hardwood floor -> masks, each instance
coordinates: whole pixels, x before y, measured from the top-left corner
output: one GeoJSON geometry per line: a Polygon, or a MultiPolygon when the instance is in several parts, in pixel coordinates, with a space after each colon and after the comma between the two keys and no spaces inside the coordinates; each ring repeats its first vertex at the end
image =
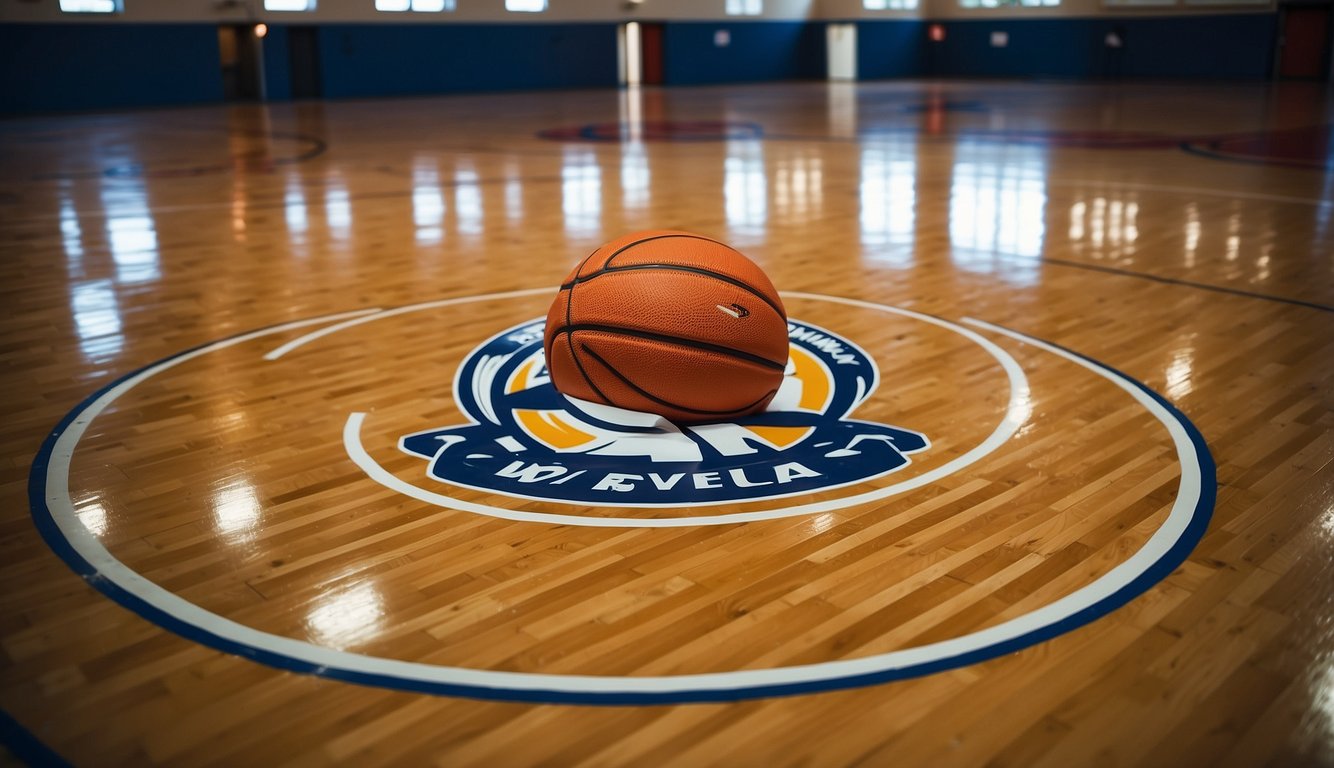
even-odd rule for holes
{"type": "Polygon", "coordinates": [[[40,117],[0,121],[0,276],[4,302],[0,576],[0,706],[11,751],[83,764],[407,765],[1334,765],[1334,189],[1328,94],[1314,85],[1111,85],[894,82],[498,95],[40,117]],[[767,421],[644,435],[554,398],[530,336],[571,267],[605,240],[644,229],[686,229],[735,245],[763,267],[783,295],[792,326],[791,398],[767,421]]]}

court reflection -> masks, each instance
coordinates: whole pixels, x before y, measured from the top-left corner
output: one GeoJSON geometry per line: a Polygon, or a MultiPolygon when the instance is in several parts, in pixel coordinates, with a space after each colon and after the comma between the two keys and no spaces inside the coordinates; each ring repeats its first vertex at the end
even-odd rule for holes
{"type": "Polygon", "coordinates": [[[93,362],[101,362],[116,356],[124,346],[121,310],[112,279],[104,279],[72,283],[70,287],[70,305],[80,349],[86,359],[93,362]]]}
{"type": "Polygon", "coordinates": [[[87,530],[95,536],[102,536],[107,533],[108,527],[106,509],[100,502],[95,501],[80,504],[76,509],[77,517],[87,530]]]}
{"type": "Polygon", "coordinates": [[[155,223],[151,213],[146,191],[142,178],[126,181],[104,181],[101,187],[103,207],[107,214],[106,224],[107,244],[116,269],[116,281],[125,285],[160,280],[159,247],[155,223]]]}
{"type": "Polygon", "coordinates": [[[438,166],[433,158],[418,156],[413,161],[411,205],[415,230],[414,238],[417,245],[432,245],[441,242],[443,235],[443,218],[445,210],[445,202],[440,185],[438,166]]]}
{"type": "Polygon", "coordinates": [[[952,260],[958,267],[971,272],[987,273],[1021,287],[1037,282],[1045,234],[1046,148],[970,141],[964,141],[956,145],[952,172],[949,227],[952,260]]]}
{"type": "Polygon", "coordinates": [[[517,162],[512,158],[508,158],[505,163],[504,208],[507,224],[513,226],[522,222],[524,214],[523,197],[523,183],[520,178],[521,170],[517,162]]]}
{"type": "Polygon", "coordinates": [[[261,516],[261,507],[254,489],[245,478],[233,478],[213,493],[212,503],[215,529],[230,543],[243,543],[252,540],[261,516]]]}
{"type": "Polygon", "coordinates": [[[297,173],[293,172],[288,174],[286,181],[286,188],[284,194],[284,217],[292,242],[303,242],[308,228],[308,213],[305,192],[301,182],[301,178],[297,173]]]}
{"type": "Polygon", "coordinates": [[[805,221],[818,218],[823,207],[823,159],[820,155],[806,151],[784,157],[777,162],[774,174],[774,202],[775,214],[782,222],[805,221]]]}
{"type": "Polygon", "coordinates": [[[66,265],[71,276],[82,276],[84,251],[82,227],[79,220],[77,212],[67,190],[63,190],[60,202],[59,218],[62,247],[66,255],[66,265]]]}
{"type": "Polygon", "coordinates": [[[313,642],[326,647],[342,650],[375,638],[381,631],[384,618],[384,607],[382,595],[372,581],[363,580],[326,594],[318,599],[306,616],[305,624],[313,642]]]}
{"type": "MultiPolygon", "coordinates": [[[[1069,219],[1067,236],[1073,251],[1098,259],[1111,257],[1128,263],[1133,261],[1139,235],[1138,218],[1140,206],[1133,193],[1126,193],[1122,196],[1099,195],[1090,199],[1080,198],[1071,205],[1068,214],[1069,219]]],[[[1198,241],[1198,229],[1194,235],[1198,241]]]]}
{"type": "Polygon", "coordinates": [[[1179,402],[1193,391],[1193,370],[1195,351],[1193,346],[1186,346],[1178,349],[1173,353],[1173,357],[1165,372],[1165,381],[1166,393],[1169,398],[1179,402]]]}
{"type": "Polygon", "coordinates": [[[455,210],[457,231],[462,235],[474,237],[482,233],[484,216],[483,203],[478,174],[469,161],[460,161],[459,167],[455,169],[454,177],[455,187],[455,210]]]}
{"type": "Polygon", "coordinates": [[[734,140],[728,139],[725,149],[723,190],[725,216],[730,231],[735,234],[762,234],[765,230],[768,218],[767,183],[763,143],[757,140],[745,139],[734,140]]]}
{"type": "Polygon", "coordinates": [[[339,174],[333,174],[327,179],[324,204],[326,221],[329,231],[330,239],[338,239],[345,240],[350,233],[352,221],[352,208],[345,182],[339,174]]]}
{"type": "Polygon", "coordinates": [[[602,196],[602,170],[595,153],[591,149],[581,146],[568,146],[564,149],[561,172],[561,197],[564,228],[567,236],[577,239],[599,235],[601,230],[602,196]]]}
{"type": "Polygon", "coordinates": [[[647,155],[643,144],[639,142],[626,142],[621,145],[622,149],[620,164],[620,180],[622,191],[622,206],[625,211],[645,209],[649,206],[651,177],[647,155]]]}
{"type": "Polygon", "coordinates": [[[916,142],[914,137],[906,135],[862,146],[860,160],[860,209],[859,213],[860,235],[864,254],[869,260],[897,268],[907,268],[913,266],[917,199],[916,192],[916,142]]]}

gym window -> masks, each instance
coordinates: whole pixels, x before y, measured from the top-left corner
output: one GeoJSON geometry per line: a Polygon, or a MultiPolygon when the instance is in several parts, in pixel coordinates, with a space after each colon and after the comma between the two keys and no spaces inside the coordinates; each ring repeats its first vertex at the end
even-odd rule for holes
{"type": "Polygon", "coordinates": [[[725,13],[728,15],[761,15],[763,0],[726,0],[725,5],[725,13]]]}
{"type": "Polygon", "coordinates": [[[961,7],[969,9],[984,8],[1017,7],[1025,7],[1060,6],[1060,0],[959,0],[961,7]]]}
{"type": "Polygon", "coordinates": [[[62,12],[79,13],[116,13],[123,10],[121,0],[60,0],[59,7],[62,12]]]}
{"type": "Polygon", "coordinates": [[[454,11],[456,7],[456,0],[375,0],[376,11],[393,12],[411,11],[418,12],[431,12],[454,11]]]}
{"type": "Polygon", "coordinates": [[[547,8],[547,0],[505,0],[505,7],[507,11],[516,12],[544,12],[547,8]]]}
{"type": "Polygon", "coordinates": [[[298,12],[315,10],[316,0],[264,0],[264,9],[267,11],[294,11],[298,12]]]}
{"type": "Polygon", "coordinates": [[[863,8],[867,10],[912,10],[918,8],[918,0],[863,0],[863,8]]]}

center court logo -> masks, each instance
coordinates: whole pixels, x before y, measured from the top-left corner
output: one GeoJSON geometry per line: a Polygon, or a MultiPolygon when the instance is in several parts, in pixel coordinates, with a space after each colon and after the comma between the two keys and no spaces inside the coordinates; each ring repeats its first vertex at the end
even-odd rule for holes
{"type": "Polygon", "coordinates": [[[678,427],[658,417],[565,398],[551,385],[542,350],[543,322],[536,320],[513,327],[484,342],[465,357],[454,379],[454,399],[472,423],[412,433],[399,439],[400,450],[428,461],[427,474],[439,482],[522,498],[589,505],[674,506],[750,501],[808,493],[848,485],[888,474],[910,464],[909,455],[929,448],[928,437],[916,431],[847,418],[873,393],[880,379],[874,361],[855,344],[820,327],[789,320],[790,357],[784,382],[767,411],[729,422],[678,427]]]}

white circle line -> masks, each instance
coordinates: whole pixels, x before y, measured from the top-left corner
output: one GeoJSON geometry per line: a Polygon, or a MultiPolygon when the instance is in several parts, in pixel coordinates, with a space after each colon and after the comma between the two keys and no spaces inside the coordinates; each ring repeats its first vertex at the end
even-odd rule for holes
{"type": "MultiPolygon", "coordinates": [[[[1027,420],[1031,413],[1029,384],[1022,369],[1009,353],[976,332],[945,320],[910,310],[851,299],[800,292],[783,292],[786,296],[836,303],[911,317],[955,332],[976,343],[995,358],[1007,375],[1010,392],[1005,415],[990,434],[977,446],[932,470],[890,485],[846,497],[755,511],[706,516],[645,518],[627,517],[600,517],[518,510],[463,500],[411,484],[387,471],[374,460],[361,442],[360,431],[365,419],[365,413],[350,413],[343,430],[344,448],[349,457],[370,478],[385,487],[424,503],[514,521],[589,527],[642,528],[671,528],[738,524],[818,514],[876,501],[923,487],[959,471],[989,455],[1010,439],[1027,420]]],[[[684,506],[678,503],[658,506],[665,509],[684,506]]],[[[382,313],[361,320],[367,322],[383,317],[382,313]]],[[[601,506],[591,500],[582,506],[601,506]]]]}
{"type": "Polygon", "coordinates": [[[1177,494],[1164,524],[1126,561],[1084,587],[1037,610],[989,628],[941,642],[861,658],[771,669],[671,676],[638,677],[540,674],[441,666],[374,657],[327,648],[255,630],[201,608],[160,587],[117,560],[79,520],[68,492],[69,470],[73,450],[92,418],[123,392],[157,372],[208,351],[301,325],[289,324],[210,345],[149,368],[111,388],[71,420],[53,445],[46,471],[46,501],[50,515],[71,548],[97,571],[94,577],[104,579],[148,605],[208,635],[305,664],[325,674],[366,675],[405,683],[461,686],[479,690],[609,694],[705,694],[711,691],[731,691],[837,680],[941,662],[1019,638],[1062,621],[1126,588],[1141,574],[1168,554],[1190,525],[1201,493],[1201,468],[1197,451],[1185,429],[1164,407],[1121,374],[1100,367],[1053,345],[980,321],[966,319],[968,323],[1038,347],[1094,372],[1128,393],[1166,427],[1177,451],[1182,474],[1177,494]]]}

